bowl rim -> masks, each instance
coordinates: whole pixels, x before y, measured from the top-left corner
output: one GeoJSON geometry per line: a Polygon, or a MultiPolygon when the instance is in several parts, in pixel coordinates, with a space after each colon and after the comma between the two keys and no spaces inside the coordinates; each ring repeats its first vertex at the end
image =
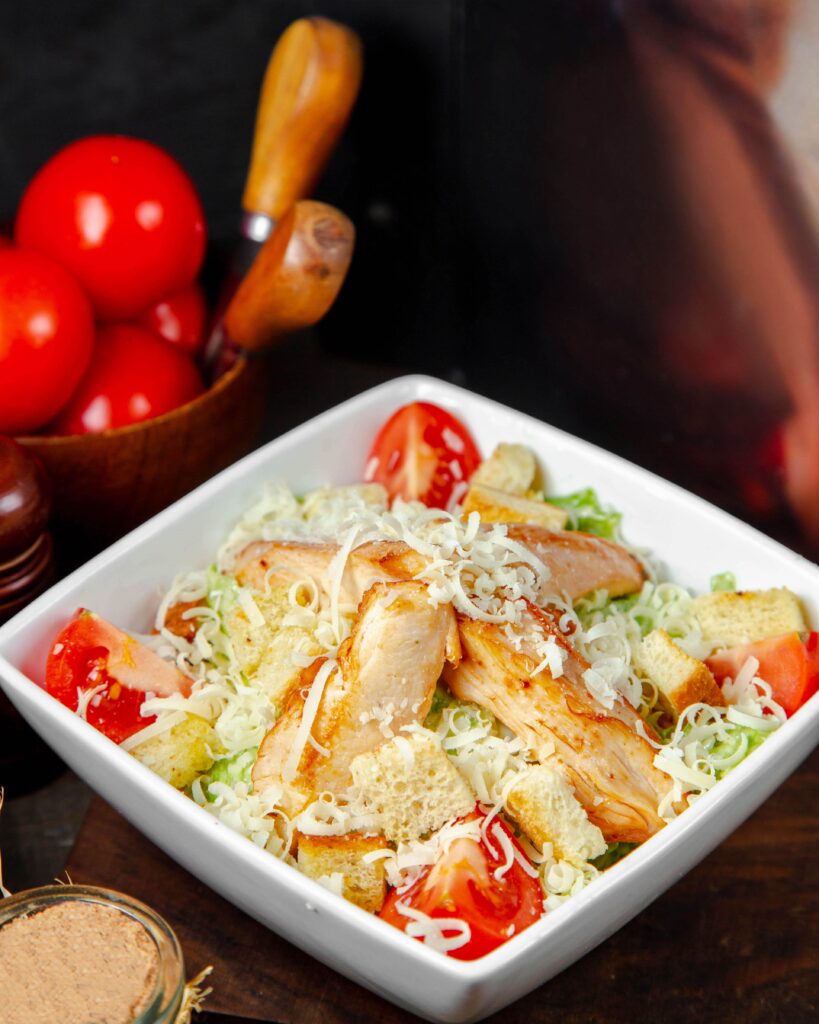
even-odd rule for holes
{"type": "Polygon", "coordinates": [[[248,357],[248,353],[240,352],[234,363],[211,385],[187,402],[159,415],[139,422],[106,429],[102,431],[79,434],[26,434],[12,436],[14,441],[29,449],[37,450],[71,447],[78,447],[84,444],[101,444],[107,441],[162,428],[174,420],[190,415],[204,407],[232,386],[248,368],[254,360],[248,357]]]}

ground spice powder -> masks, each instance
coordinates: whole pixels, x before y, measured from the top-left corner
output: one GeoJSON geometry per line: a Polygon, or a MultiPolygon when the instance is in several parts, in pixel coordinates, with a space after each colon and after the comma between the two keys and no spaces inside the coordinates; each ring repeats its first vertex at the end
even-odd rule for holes
{"type": "Polygon", "coordinates": [[[142,925],[116,908],[78,900],[67,900],[15,919],[0,927],[0,1023],[6,1024],[130,1024],[147,1009],[156,985],[159,968],[159,955],[155,943],[142,925]]]}

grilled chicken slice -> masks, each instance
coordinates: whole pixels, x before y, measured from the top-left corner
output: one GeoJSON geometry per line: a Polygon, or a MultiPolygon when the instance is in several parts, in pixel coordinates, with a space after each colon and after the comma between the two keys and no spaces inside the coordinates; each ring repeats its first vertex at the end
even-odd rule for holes
{"type": "Polygon", "coordinates": [[[540,559],[550,571],[550,578],[545,582],[544,593],[564,593],[572,600],[599,589],[606,589],[610,597],[617,597],[640,590],[646,578],[645,570],[639,561],[622,546],[596,536],[576,531],[553,531],[531,524],[508,524],[508,535],[523,544],[540,559]]]}
{"type": "MultiPolygon", "coordinates": [[[[331,591],[334,559],[339,550],[337,545],[326,543],[282,542],[253,542],[241,552],[237,561],[236,576],[240,583],[261,590],[265,589],[265,582],[285,583],[308,577],[314,580],[321,591],[328,595],[331,591]]],[[[373,583],[405,579],[410,579],[424,568],[426,560],[403,542],[382,541],[364,544],[353,550],[347,558],[340,584],[339,603],[356,608],[373,583]]]]}
{"type": "MultiPolygon", "coordinates": [[[[606,589],[612,598],[640,590],[645,580],[645,572],[639,561],[620,545],[592,535],[573,531],[553,531],[531,524],[508,524],[508,534],[535,554],[548,568],[550,575],[543,588],[543,597],[560,592],[573,600],[598,589],[606,589]]],[[[325,594],[330,594],[333,560],[339,549],[336,545],[295,542],[253,542],[238,557],[236,572],[239,583],[264,590],[265,581],[286,582],[310,576],[325,594]]],[[[380,541],[362,545],[352,551],[347,559],[339,590],[339,600],[342,605],[356,607],[371,584],[378,581],[414,578],[423,571],[428,560],[401,541],[380,541]]]]}
{"type": "MultiPolygon", "coordinates": [[[[283,811],[293,816],[324,791],[343,794],[352,783],[350,765],[355,757],[376,748],[405,725],[424,722],[445,660],[456,665],[460,658],[460,643],[455,615],[450,605],[432,606],[422,582],[374,583],[363,597],[351,635],[339,649],[337,670],[326,680],[311,731],[315,744],[327,752],[318,751],[308,740],[298,755],[299,734],[305,703],[303,687],[294,689],[279,720],[264,738],[252,773],[254,788],[261,790],[274,782],[284,785],[283,811]]],[[[313,665],[304,681],[315,687],[319,666],[313,665]]]]}
{"type": "Polygon", "coordinates": [[[592,822],[599,827],[608,841],[642,842],[663,826],[657,806],[670,787],[670,780],[653,766],[654,749],[636,732],[637,715],[622,699],[609,711],[591,696],[581,676],[588,664],[545,615],[531,604],[522,631],[521,650],[517,650],[499,626],[459,616],[459,627],[464,656],[459,665],[445,668],[443,677],[456,697],[486,707],[511,729],[544,761],[556,756],[592,822]],[[544,641],[551,634],[565,653],[563,675],[554,679],[547,669],[532,676],[540,660],[527,636],[536,631],[544,641]]]}

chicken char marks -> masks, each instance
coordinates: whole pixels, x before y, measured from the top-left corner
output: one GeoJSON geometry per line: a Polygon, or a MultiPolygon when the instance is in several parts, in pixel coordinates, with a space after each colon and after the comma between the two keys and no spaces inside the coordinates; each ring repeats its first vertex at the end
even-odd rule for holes
{"type": "Polygon", "coordinates": [[[532,675],[540,660],[525,638],[518,651],[498,625],[459,617],[459,627],[464,656],[459,665],[445,668],[444,679],[456,697],[484,706],[521,738],[543,761],[557,760],[592,822],[599,827],[608,841],[642,842],[664,826],[656,808],[671,786],[670,780],[653,766],[653,747],[636,732],[637,714],[620,698],[609,711],[590,695],[581,675],[589,665],[562,635],[548,616],[531,605],[525,624],[524,636],[537,629],[544,640],[553,635],[564,653],[563,675],[553,678],[547,669],[532,675]]]}
{"type": "MultiPolygon", "coordinates": [[[[341,795],[351,786],[350,765],[355,757],[378,747],[391,734],[399,735],[402,726],[425,721],[445,660],[456,665],[460,657],[460,645],[455,615],[450,605],[432,606],[424,585],[417,582],[374,583],[365,593],[351,634],[338,650],[338,669],[327,679],[310,734],[326,755],[307,741],[296,766],[291,763],[305,705],[304,687],[295,688],[277,722],[264,738],[252,773],[254,788],[260,790],[275,782],[285,787],[280,807],[292,817],[325,791],[341,795]]],[[[322,662],[317,662],[308,670],[303,682],[313,686],[322,662]]]]}

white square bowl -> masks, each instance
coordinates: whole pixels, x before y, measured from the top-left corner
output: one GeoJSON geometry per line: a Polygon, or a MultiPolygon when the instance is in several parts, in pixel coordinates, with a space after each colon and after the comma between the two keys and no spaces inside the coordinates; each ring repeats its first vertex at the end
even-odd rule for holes
{"type": "Polygon", "coordinates": [[[388,999],[433,1021],[476,1021],[526,994],[593,948],[669,887],[735,829],[811,751],[819,735],[818,694],[728,777],[679,818],[572,899],[485,958],[467,963],[445,957],[329,892],[228,829],[41,690],[46,652],[55,634],[79,606],[92,608],[122,627],[140,631],[150,628],[159,596],[177,572],[209,564],[225,533],[270,479],[284,479],[298,492],[324,483],[346,484],[360,480],[368,448],[379,426],[398,406],[413,400],[430,401],[450,409],[464,421],[486,454],[501,440],[523,442],[534,448],[547,472],[551,490],[564,493],[592,484],[603,499],[623,511],[626,537],[662,557],[672,580],[703,590],[714,572],[732,570],[743,588],[786,585],[802,596],[812,621],[819,624],[819,568],[707,503],[619,458],[513,410],[431,378],[411,376],[382,385],[315,418],[230,467],[61,581],[0,629],[0,684],[23,716],[82,778],[180,864],[237,906],[323,962],[388,999]]]}

